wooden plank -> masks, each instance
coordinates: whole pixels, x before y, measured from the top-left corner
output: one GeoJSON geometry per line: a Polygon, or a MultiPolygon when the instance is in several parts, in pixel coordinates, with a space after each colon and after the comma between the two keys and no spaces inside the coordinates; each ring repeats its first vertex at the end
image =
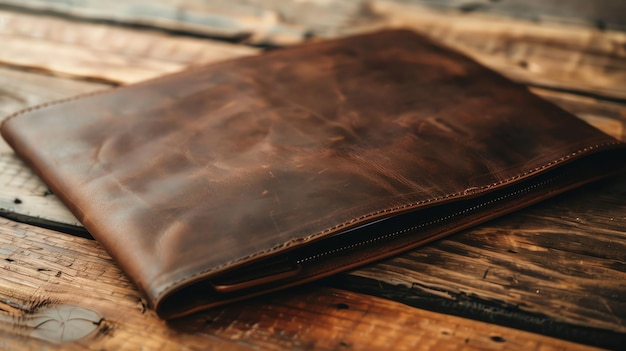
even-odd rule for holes
{"type": "Polygon", "coordinates": [[[395,302],[350,292],[311,285],[211,310],[167,323],[157,319],[153,312],[146,308],[140,295],[110,258],[96,242],[5,220],[0,220],[0,344],[4,349],[91,350],[181,349],[190,350],[259,349],[286,350],[301,349],[334,350],[348,349],[361,350],[391,349],[396,350],[592,350],[592,348],[513,329],[417,309],[395,302]]]}
{"type": "MultiPolygon", "coordinates": [[[[93,20],[102,20],[133,25],[141,25],[216,37],[223,37],[255,43],[289,44],[301,41],[308,36],[308,29],[285,22],[279,9],[294,7],[291,1],[258,2],[242,1],[214,2],[187,0],[168,0],[156,2],[147,0],[110,0],[105,2],[96,0],[68,1],[24,0],[1,0],[1,4],[10,5],[14,7],[45,11],[93,20]]],[[[306,2],[296,2],[296,8],[310,10],[317,6],[307,6],[306,2]]],[[[323,14],[334,17],[330,11],[323,14]]]]}
{"type": "Polygon", "coordinates": [[[440,9],[454,10],[465,13],[485,13],[539,22],[565,23],[602,29],[626,30],[626,17],[622,14],[626,13],[626,3],[621,0],[597,0],[593,1],[583,0],[476,0],[469,1],[465,0],[395,0],[399,2],[408,2],[440,9]]]}
{"type": "MultiPolygon", "coordinates": [[[[126,24],[138,24],[197,34],[242,39],[250,43],[290,44],[304,40],[309,36],[326,37],[336,35],[351,27],[375,20],[362,10],[369,0],[233,0],[226,2],[210,2],[194,0],[169,0],[157,2],[142,0],[125,1],[119,0],[110,0],[105,3],[97,0],[69,1],[47,0],[2,0],[0,3],[20,8],[42,11],[50,11],[79,18],[113,21],[126,24]]],[[[472,0],[394,0],[395,3],[411,3],[434,9],[476,14],[492,14],[501,17],[515,18],[536,23],[563,23],[594,28],[626,31],[626,21],[622,15],[626,9],[622,0],[569,0],[565,3],[559,0],[472,0]]]]}
{"type": "Polygon", "coordinates": [[[510,20],[484,15],[467,15],[434,11],[429,8],[386,1],[372,1],[368,10],[382,19],[381,27],[408,27],[424,34],[475,59],[485,65],[517,81],[531,85],[561,89],[613,98],[625,101],[626,95],[626,33],[606,31],[599,31],[594,29],[551,25],[510,20]]]}
{"type": "Polygon", "coordinates": [[[74,227],[81,227],[80,223],[36,175],[19,159],[11,152],[2,152],[0,156],[0,216],[6,217],[43,225],[65,231],[74,227]]]}
{"type": "Polygon", "coordinates": [[[82,23],[46,16],[29,15],[0,11],[0,41],[2,45],[0,52],[0,64],[39,69],[59,74],[126,84],[144,80],[180,70],[193,65],[199,65],[257,53],[259,49],[214,41],[165,34],[157,31],[121,28],[102,24],[82,23]]]}

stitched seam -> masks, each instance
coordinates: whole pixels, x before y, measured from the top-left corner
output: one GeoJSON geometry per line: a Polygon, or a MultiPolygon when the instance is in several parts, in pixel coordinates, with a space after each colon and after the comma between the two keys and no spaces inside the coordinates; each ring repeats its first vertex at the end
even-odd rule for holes
{"type": "Polygon", "coordinates": [[[314,260],[327,255],[365,245],[381,240],[393,237],[418,229],[432,225],[475,210],[485,206],[487,206],[505,199],[519,194],[524,193],[536,188],[541,187],[551,182],[558,177],[553,178],[513,192],[499,197],[462,210],[455,213],[408,228],[390,233],[364,241],[341,247],[311,256],[305,258],[297,261],[298,264],[314,260]]]}
{"type": "Polygon", "coordinates": [[[140,82],[127,85],[116,86],[106,89],[83,93],[76,95],[35,105],[13,113],[5,117],[0,128],[4,127],[4,124],[8,122],[15,117],[39,110],[51,106],[53,106],[71,102],[75,100],[87,97],[107,95],[118,91],[145,85],[146,84],[158,82],[167,79],[192,72],[207,67],[191,67],[181,71],[153,78],[140,82]]]}
{"type": "MultiPolygon", "coordinates": [[[[510,178],[479,187],[473,189],[472,193],[506,184],[526,176],[537,172],[557,164],[562,163],[578,155],[598,149],[616,145],[622,145],[623,143],[619,141],[613,141],[586,147],[578,150],[542,165],[526,171],[510,178]]],[[[377,215],[416,207],[422,205],[438,201],[461,196],[467,194],[464,192],[457,192],[442,196],[383,210],[373,212],[353,219],[311,235],[301,238],[295,240],[300,241],[306,241],[321,236],[349,225],[355,222],[369,218],[377,215]]],[[[182,282],[187,281],[191,282],[196,277],[222,268],[236,263],[279,250],[293,242],[293,240],[287,242],[269,249],[257,252],[238,259],[232,260],[226,263],[197,272],[184,278],[179,279],[167,285],[155,296],[154,300],[157,301],[172,287],[182,282]]]]}

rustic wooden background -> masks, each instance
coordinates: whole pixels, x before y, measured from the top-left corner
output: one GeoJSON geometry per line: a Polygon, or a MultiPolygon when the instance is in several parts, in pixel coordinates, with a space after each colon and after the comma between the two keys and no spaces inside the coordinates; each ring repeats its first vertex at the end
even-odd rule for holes
{"type": "MultiPolygon", "coordinates": [[[[583,349],[582,344],[615,349],[626,345],[626,174],[578,190],[388,260],[306,286],[217,309],[168,323],[158,320],[110,258],[48,190],[1,141],[0,146],[0,214],[7,219],[0,220],[0,349],[139,349],[142,345],[149,349],[378,349],[583,349]]],[[[617,0],[589,1],[527,0],[473,1],[451,0],[372,1],[354,0],[242,0],[218,2],[182,0],[152,1],[105,1],[0,0],[0,115],[5,116],[29,106],[92,91],[108,89],[219,60],[257,54],[266,49],[383,28],[400,26],[414,29],[464,53],[507,76],[609,134],[626,141],[626,2],[617,0]]]]}

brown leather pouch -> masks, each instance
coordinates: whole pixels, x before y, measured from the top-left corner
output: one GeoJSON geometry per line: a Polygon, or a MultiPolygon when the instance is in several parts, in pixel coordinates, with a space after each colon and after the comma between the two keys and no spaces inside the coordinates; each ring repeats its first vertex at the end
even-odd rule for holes
{"type": "Polygon", "coordinates": [[[63,201],[139,287],[162,319],[173,317],[312,280],[387,257],[614,173],[626,157],[626,146],[473,61],[405,30],[383,32],[300,46],[198,68],[150,81],[31,109],[8,118],[2,125],[2,135],[63,201]]]}

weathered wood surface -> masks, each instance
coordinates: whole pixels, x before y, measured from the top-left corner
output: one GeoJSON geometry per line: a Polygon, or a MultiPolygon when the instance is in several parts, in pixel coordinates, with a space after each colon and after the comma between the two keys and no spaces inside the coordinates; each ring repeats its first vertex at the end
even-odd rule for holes
{"type": "Polygon", "coordinates": [[[390,1],[373,1],[369,6],[369,11],[379,17],[384,26],[408,27],[464,53],[485,65],[517,81],[532,85],[567,90],[585,94],[595,94],[605,97],[626,100],[626,33],[565,26],[560,26],[508,20],[497,17],[436,12],[420,6],[398,4],[390,1]]]}
{"type": "MultiPolygon", "coordinates": [[[[590,344],[616,348],[625,340],[625,243],[626,183],[623,177],[597,188],[591,187],[494,222],[376,265],[328,280],[324,284],[382,296],[415,305],[513,326],[590,344]]],[[[27,73],[9,69],[0,69],[0,98],[2,111],[7,112],[36,103],[97,89],[108,88],[106,84],[41,75],[48,73],[115,83],[124,82],[124,72],[98,76],[98,57],[103,56],[102,65],[106,68],[109,56],[94,54],[90,71],[80,71],[80,62],[60,73],[49,63],[28,63],[16,56],[10,67],[37,68],[40,73],[27,73]]],[[[535,92],[571,111],[610,134],[626,139],[626,111],[621,96],[625,87],[613,80],[615,71],[620,78],[622,66],[614,71],[594,68],[597,80],[583,81],[581,87],[566,86],[566,90],[590,91],[592,96],[584,96],[543,88],[532,88],[535,92]]],[[[45,195],[45,187],[8,152],[5,145],[0,166],[6,163],[8,172],[0,172],[0,207],[13,209],[19,213],[46,217],[67,223],[77,224],[50,194],[45,195]]],[[[264,346],[343,348],[347,345],[317,345],[311,335],[305,343],[293,344],[279,337],[256,344],[245,337],[255,339],[282,329],[290,338],[301,333],[283,326],[249,330],[256,324],[281,319],[275,314],[264,317],[229,306],[226,312],[210,312],[210,316],[230,315],[231,321],[219,325],[238,337],[245,336],[239,346],[264,346]],[[248,327],[236,318],[249,321],[248,327]]],[[[305,294],[303,289],[242,304],[244,310],[258,309],[255,301],[270,301],[266,306],[288,299],[293,319],[321,308],[312,301],[341,293],[371,303],[367,298],[342,291],[319,288],[320,293],[305,294]]],[[[85,38],[94,38],[95,29],[110,33],[111,27],[38,16],[11,13],[13,23],[21,23],[22,28],[34,28],[28,21],[41,21],[41,29],[66,28],[64,33],[72,33],[72,25],[78,25],[85,38]]],[[[106,50],[123,55],[131,62],[147,57],[151,60],[167,62],[167,41],[177,37],[143,30],[140,39],[150,43],[150,50],[127,52],[113,46],[106,50]],[[166,53],[154,55],[145,52],[166,53]]],[[[70,302],[92,301],[80,306],[102,313],[108,309],[89,299],[91,289],[77,293],[86,283],[50,280],[50,285],[65,292],[53,299],[69,306],[70,302]],[[71,300],[72,293],[82,299],[71,300]]],[[[530,53],[545,52],[548,45],[542,38],[506,34],[494,53],[478,50],[474,57],[494,55],[512,45],[523,41],[523,50],[530,53]]],[[[126,335],[146,336],[143,327],[168,336],[165,345],[174,346],[188,335],[180,330],[141,325],[133,327],[137,320],[116,317],[129,331],[126,335]]],[[[551,86],[538,81],[550,73],[563,56],[537,55],[533,56],[532,66],[547,67],[541,75],[525,75],[532,84],[551,86]]],[[[595,41],[603,44],[590,50],[608,56],[623,55],[623,43],[615,33],[603,33],[617,41],[595,41]]],[[[27,291],[18,305],[37,295],[33,291],[49,291],[30,276],[31,291],[15,285],[0,284],[0,292],[12,293],[27,291]]],[[[372,7],[369,13],[378,13],[386,25],[395,25],[410,18],[396,7],[384,14],[385,7],[372,7]]],[[[548,43],[559,43],[559,34],[570,41],[573,52],[588,49],[559,28],[548,43]]],[[[498,68],[505,74],[520,67],[514,56],[503,55],[498,68]]],[[[78,50],[99,50],[86,44],[61,41],[60,47],[68,45],[78,50]]],[[[15,331],[28,327],[7,327],[12,330],[7,340],[23,341],[15,331]]],[[[118,276],[107,276],[111,283],[133,289],[118,276]]],[[[7,30],[8,36],[28,36],[28,30],[14,30],[7,30]]],[[[40,254],[42,260],[57,249],[46,246],[40,254]]],[[[82,262],[71,265],[77,269],[92,269],[89,263],[82,262]]],[[[40,35],[43,41],[58,40],[44,30],[40,35]]],[[[39,320],[48,315],[40,315],[28,315],[25,320],[39,320]]],[[[349,322],[329,316],[335,326],[349,322]]],[[[464,42],[448,32],[440,38],[457,38],[455,42],[464,42]]],[[[193,59],[177,61],[179,65],[194,64],[193,59]]],[[[8,242],[13,234],[6,232],[0,238],[8,242]]],[[[483,38],[500,38],[495,30],[483,38]]],[[[443,26],[445,17],[438,17],[439,28],[452,28],[443,26]]],[[[396,320],[375,316],[389,325],[396,320]]],[[[393,338],[400,329],[386,332],[393,338]]],[[[363,344],[345,342],[352,346],[364,348],[363,344]]],[[[47,52],[51,61],[61,58],[47,52]]],[[[208,331],[209,338],[223,340],[208,331]]],[[[261,307],[272,311],[281,310],[277,307],[261,307]]],[[[202,334],[207,330],[188,327],[202,334]]],[[[324,334],[315,336],[337,341],[324,334]]],[[[91,347],[79,342],[77,348],[91,347]]],[[[163,66],[155,65],[154,75],[163,66]]],[[[24,313],[0,306],[17,314],[24,313]]],[[[610,61],[595,60],[600,65],[610,61]]],[[[556,77],[567,75],[563,70],[556,77]]],[[[460,25],[459,33],[467,30],[460,25]]],[[[129,35],[135,31],[123,29],[129,35]]]]}
{"type": "MultiPolygon", "coordinates": [[[[394,26],[410,27],[468,55],[515,80],[536,86],[543,86],[618,99],[626,101],[626,33],[574,27],[547,25],[489,17],[436,12],[420,6],[404,5],[386,1],[374,1],[357,13],[370,24],[366,29],[394,26]]],[[[119,83],[133,82],[182,69],[187,65],[204,63],[254,53],[254,49],[169,35],[152,31],[141,31],[29,15],[0,12],[0,36],[6,49],[0,52],[0,61],[14,65],[48,70],[78,76],[102,79],[119,83]]],[[[363,30],[363,26],[347,30],[338,24],[333,35],[363,30]]],[[[325,11],[332,13],[331,6],[325,11]]]]}
{"type": "MultiPolygon", "coordinates": [[[[367,0],[233,0],[218,2],[195,0],[168,0],[156,2],[147,0],[124,1],[120,0],[99,1],[95,0],[70,1],[48,0],[1,0],[0,3],[17,8],[45,11],[94,20],[102,20],[133,25],[145,25],[203,35],[222,37],[254,43],[267,43],[283,45],[301,41],[310,36],[326,37],[337,35],[356,26],[371,22],[373,16],[363,9],[372,1],[367,0]]],[[[427,8],[467,14],[492,14],[504,17],[512,17],[536,23],[562,23],[601,29],[626,30],[626,4],[621,0],[570,0],[564,1],[552,0],[394,0],[395,3],[417,4],[427,8]]]]}
{"type": "Polygon", "coordinates": [[[552,338],[495,325],[408,307],[397,302],[340,290],[312,285],[238,303],[167,323],[157,318],[144,304],[139,294],[102,248],[94,241],[0,219],[0,350],[123,350],[155,349],[210,350],[251,350],[258,349],[281,350],[308,349],[327,350],[588,350],[592,348],[552,338]]]}
{"type": "Polygon", "coordinates": [[[199,65],[241,56],[254,54],[259,51],[253,48],[225,43],[171,35],[151,30],[134,30],[90,23],[82,23],[45,16],[25,15],[0,10],[0,41],[2,45],[0,52],[0,64],[33,68],[71,76],[127,84],[178,71],[193,65],[199,65]]]}
{"type": "Polygon", "coordinates": [[[621,0],[597,0],[593,1],[581,0],[469,0],[394,0],[399,3],[412,3],[439,9],[451,10],[466,13],[484,13],[516,18],[537,22],[560,23],[574,24],[578,26],[595,27],[599,29],[605,29],[626,30],[626,16],[622,15],[626,12],[626,4],[621,0]]]}

